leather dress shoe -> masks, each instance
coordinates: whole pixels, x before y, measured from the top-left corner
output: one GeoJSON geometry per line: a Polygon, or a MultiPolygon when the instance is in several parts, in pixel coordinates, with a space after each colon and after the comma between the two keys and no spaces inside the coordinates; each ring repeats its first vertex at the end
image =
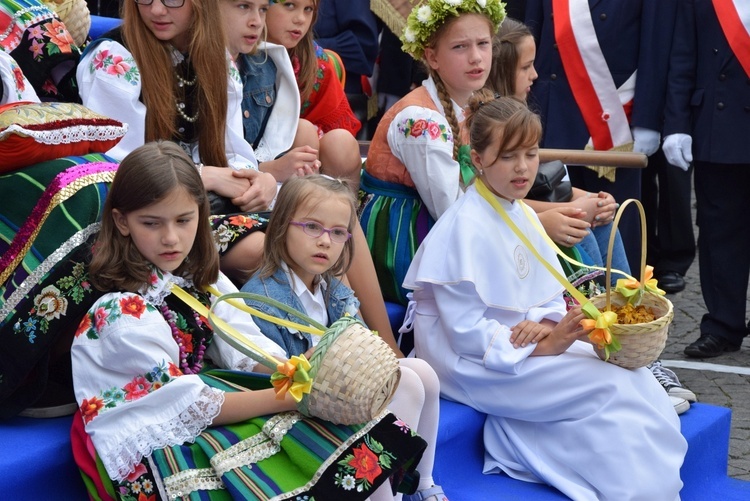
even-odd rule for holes
{"type": "Polygon", "coordinates": [[[685,281],[682,275],[676,272],[669,271],[660,274],[656,277],[658,282],[658,287],[668,293],[677,293],[683,291],[685,288],[685,281]]]}
{"type": "Polygon", "coordinates": [[[687,346],[683,351],[687,356],[699,358],[711,358],[721,355],[725,352],[734,352],[739,350],[741,346],[732,343],[720,337],[709,334],[702,334],[699,339],[687,346]]]}

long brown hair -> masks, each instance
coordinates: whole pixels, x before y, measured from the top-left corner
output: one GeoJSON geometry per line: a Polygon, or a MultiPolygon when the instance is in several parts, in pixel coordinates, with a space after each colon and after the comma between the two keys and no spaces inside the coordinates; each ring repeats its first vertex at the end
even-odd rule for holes
{"type": "MultiPolygon", "coordinates": [[[[228,100],[228,64],[225,45],[224,29],[218,0],[184,0],[192,3],[192,22],[189,29],[190,38],[188,52],[197,79],[196,96],[196,110],[199,114],[197,124],[200,158],[203,163],[214,166],[229,166],[225,150],[225,136],[228,100]]],[[[142,82],[142,98],[146,107],[145,142],[171,138],[177,136],[175,88],[177,84],[172,61],[172,49],[170,45],[157,39],[142,20],[136,2],[127,0],[122,5],[122,31],[123,39],[138,65],[142,82]]]]}
{"type": "Polygon", "coordinates": [[[185,189],[198,205],[198,224],[195,241],[186,259],[173,274],[183,276],[190,276],[197,286],[204,287],[217,281],[219,270],[219,258],[209,223],[210,209],[203,183],[192,161],[177,144],[169,141],[158,141],[146,144],[134,150],[123,159],[119,166],[104,206],[101,227],[94,247],[89,273],[92,284],[101,291],[114,291],[121,290],[137,292],[150,282],[151,265],[137,249],[130,236],[123,236],[114,223],[113,208],[124,214],[158,203],[177,189],[185,189]]]}
{"type": "MultiPolygon", "coordinates": [[[[274,208],[265,233],[264,252],[264,261],[257,273],[262,278],[269,278],[280,268],[282,262],[290,263],[291,259],[288,253],[286,243],[289,224],[298,208],[303,204],[308,204],[312,211],[320,201],[336,196],[351,206],[351,214],[347,229],[351,233],[357,221],[355,200],[351,189],[346,181],[342,179],[335,179],[321,175],[310,175],[302,177],[292,177],[285,181],[279,191],[274,208]]],[[[354,250],[353,238],[349,238],[344,244],[343,250],[339,258],[329,270],[321,276],[330,284],[331,277],[338,277],[346,273],[351,263],[354,250]]]]}
{"type": "MultiPolygon", "coordinates": [[[[313,90],[317,72],[317,57],[315,48],[313,28],[317,20],[320,2],[317,0],[313,0],[313,13],[309,30],[305,34],[297,45],[293,48],[288,50],[288,54],[293,61],[296,57],[299,64],[299,70],[297,74],[297,81],[300,93],[300,102],[303,103],[308,99],[313,90]]],[[[282,2],[271,2],[276,3],[284,4],[282,2]]]]}
{"type": "Polygon", "coordinates": [[[492,64],[489,78],[486,82],[486,87],[502,96],[513,96],[516,92],[515,86],[518,63],[518,46],[525,37],[534,37],[526,25],[512,18],[506,18],[493,39],[492,52],[492,64]]]}
{"type": "MultiPolygon", "coordinates": [[[[461,135],[457,116],[454,111],[451,98],[443,82],[438,73],[424,62],[435,84],[439,100],[444,110],[444,115],[450,126],[453,134],[453,159],[457,161],[461,142],[461,135]]],[[[450,26],[461,18],[461,15],[446,18],[445,22],[438,28],[435,31],[429,39],[426,48],[435,49],[440,39],[450,26]]],[[[483,16],[486,20],[492,34],[494,27],[490,18],[486,16],[483,16]]],[[[468,15],[482,15],[472,13],[468,15]]]]}

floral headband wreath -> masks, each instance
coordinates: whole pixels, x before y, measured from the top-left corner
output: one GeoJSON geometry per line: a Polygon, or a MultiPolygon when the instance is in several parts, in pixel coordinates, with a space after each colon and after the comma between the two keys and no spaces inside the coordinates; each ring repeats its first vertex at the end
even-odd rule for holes
{"type": "Polygon", "coordinates": [[[500,0],[428,0],[413,8],[407,19],[404,33],[400,38],[403,43],[402,50],[418,61],[422,58],[429,39],[439,27],[443,25],[446,19],[450,17],[457,17],[462,14],[473,13],[483,15],[489,18],[493,26],[493,32],[496,32],[506,16],[505,4],[500,0]]]}

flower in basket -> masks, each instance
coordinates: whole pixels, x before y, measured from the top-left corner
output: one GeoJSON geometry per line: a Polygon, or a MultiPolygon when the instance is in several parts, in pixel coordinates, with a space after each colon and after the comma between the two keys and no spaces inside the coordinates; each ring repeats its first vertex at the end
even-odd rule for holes
{"type": "Polygon", "coordinates": [[[422,57],[430,39],[437,29],[444,24],[446,18],[457,16],[464,13],[473,13],[485,15],[489,18],[493,26],[493,33],[495,33],[506,16],[505,5],[501,0],[428,0],[413,8],[406,21],[406,26],[401,37],[402,44],[402,50],[418,60],[422,57]]]}
{"type": "Polygon", "coordinates": [[[617,280],[616,286],[615,290],[623,296],[630,303],[635,306],[640,305],[644,290],[659,295],[665,295],[665,291],[658,288],[657,281],[653,276],[653,266],[646,266],[643,287],[640,282],[634,278],[622,279],[617,280]]]}
{"type": "Polygon", "coordinates": [[[309,374],[311,366],[304,354],[297,356],[292,356],[287,362],[279,364],[276,371],[271,377],[271,382],[276,392],[276,399],[283,399],[288,391],[297,402],[301,401],[304,393],[310,393],[313,381],[309,374]]]}

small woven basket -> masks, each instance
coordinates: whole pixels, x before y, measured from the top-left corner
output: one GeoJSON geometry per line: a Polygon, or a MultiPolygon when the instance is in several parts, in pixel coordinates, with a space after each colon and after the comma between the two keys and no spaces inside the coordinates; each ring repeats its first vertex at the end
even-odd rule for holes
{"type": "MultiPolygon", "coordinates": [[[[307,372],[313,381],[310,393],[304,395],[297,405],[302,414],[323,419],[336,424],[350,425],[365,423],[372,420],[381,414],[391,400],[400,380],[400,366],[393,350],[358,319],[351,316],[342,317],[327,328],[297,310],[270,297],[246,292],[234,292],[221,295],[212,308],[220,302],[235,299],[250,300],[269,304],[298,318],[322,335],[309,361],[311,369],[307,372]]],[[[231,327],[217,323],[216,318],[209,313],[208,320],[215,333],[241,352],[272,369],[280,362],[247,340],[235,337],[230,333],[231,327]]],[[[229,303],[234,306],[268,321],[289,327],[289,320],[268,315],[245,304],[229,303]]],[[[295,328],[308,329],[307,325],[295,324],[295,328]]]]}
{"type": "MultiPolygon", "coordinates": [[[[610,327],[612,335],[618,339],[622,348],[616,352],[611,352],[608,359],[603,349],[594,348],[601,359],[618,366],[629,369],[633,369],[646,366],[657,360],[665,347],[668,334],[668,329],[673,319],[674,313],[672,303],[663,296],[647,291],[643,292],[641,304],[653,310],[655,320],[647,323],[633,324],[615,324],[610,327]]],[[[591,297],[591,301],[599,310],[611,311],[611,305],[622,306],[628,301],[619,292],[611,291],[611,260],[614,242],[614,235],[623,210],[631,203],[635,204],[639,209],[641,221],[641,241],[642,247],[640,281],[643,287],[645,277],[646,261],[646,223],[644,210],[640,202],[634,199],[629,199],[623,203],[614,220],[608,246],[605,280],[606,284],[606,293],[591,297]]]]}
{"type": "Polygon", "coordinates": [[[316,347],[310,361],[312,367],[310,374],[314,381],[311,393],[304,395],[297,407],[302,414],[317,417],[337,424],[352,425],[370,421],[380,415],[392,398],[400,379],[400,368],[394,352],[380,337],[375,335],[354,317],[343,317],[334,323],[325,333],[316,347]]]}

